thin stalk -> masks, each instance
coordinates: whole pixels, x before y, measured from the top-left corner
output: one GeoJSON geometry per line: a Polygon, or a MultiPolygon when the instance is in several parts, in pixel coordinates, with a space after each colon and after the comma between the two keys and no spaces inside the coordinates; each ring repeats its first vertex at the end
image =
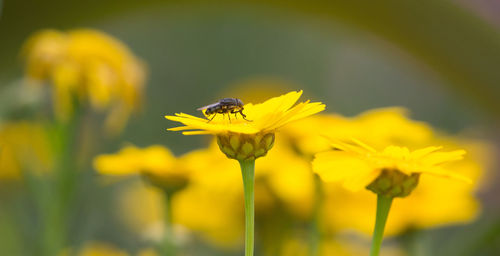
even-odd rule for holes
{"type": "Polygon", "coordinates": [[[254,178],[255,160],[250,160],[248,161],[239,161],[242,173],[244,189],[245,213],[245,256],[254,256],[254,182],[255,184],[254,178]]]}
{"type": "Polygon", "coordinates": [[[379,254],[383,238],[384,229],[392,202],[393,198],[381,195],[377,195],[377,202],[376,219],[375,226],[373,234],[372,244],[370,254],[370,256],[378,256],[379,254]]]}
{"type": "Polygon", "coordinates": [[[165,231],[163,249],[163,255],[168,256],[172,256],[176,255],[176,251],[175,244],[173,240],[174,239],[172,223],[172,202],[171,198],[173,193],[170,193],[165,191],[164,196],[165,197],[164,202],[164,225],[165,231]]]}
{"type": "Polygon", "coordinates": [[[69,176],[69,171],[74,171],[69,169],[71,155],[70,148],[72,138],[71,127],[71,123],[65,124],[60,123],[56,124],[52,140],[54,152],[57,157],[57,162],[55,168],[53,180],[43,180],[42,185],[44,188],[43,194],[42,211],[44,225],[42,238],[42,254],[46,256],[55,255],[64,247],[66,217],[63,211],[64,200],[62,199],[67,196],[62,194],[63,188],[67,186],[65,183],[69,176]]]}
{"type": "Polygon", "coordinates": [[[320,228],[322,227],[321,220],[321,213],[323,201],[324,201],[323,194],[322,182],[320,178],[317,174],[314,174],[314,188],[315,186],[314,196],[313,219],[310,230],[311,233],[309,241],[310,243],[310,255],[313,256],[321,255],[320,248],[320,244],[322,236],[320,228]]]}
{"type": "Polygon", "coordinates": [[[44,188],[44,198],[42,204],[43,220],[44,224],[42,238],[42,254],[49,256],[55,255],[67,245],[68,239],[68,224],[70,211],[75,195],[75,191],[77,183],[78,168],[75,162],[76,135],[79,124],[79,113],[77,110],[71,120],[66,123],[57,123],[52,139],[53,149],[58,157],[58,160],[54,174],[54,180],[50,181],[42,181],[44,188]]]}

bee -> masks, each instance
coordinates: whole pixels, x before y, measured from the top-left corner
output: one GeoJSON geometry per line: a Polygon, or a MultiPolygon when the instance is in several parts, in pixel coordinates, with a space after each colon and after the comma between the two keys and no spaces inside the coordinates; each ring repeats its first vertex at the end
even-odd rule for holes
{"type": "Polygon", "coordinates": [[[243,103],[240,99],[234,98],[223,98],[217,102],[197,109],[201,111],[205,109],[205,115],[209,116],[212,115],[212,116],[207,123],[213,120],[214,117],[218,114],[228,114],[229,120],[231,122],[230,114],[234,114],[236,119],[238,112],[242,116],[244,120],[249,121],[243,113],[243,103]]]}

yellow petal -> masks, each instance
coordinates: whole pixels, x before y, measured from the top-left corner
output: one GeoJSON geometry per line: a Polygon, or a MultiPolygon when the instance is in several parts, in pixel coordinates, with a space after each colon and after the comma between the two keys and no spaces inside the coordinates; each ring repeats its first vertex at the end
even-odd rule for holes
{"type": "Polygon", "coordinates": [[[316,172],[325,182],[334,182],[343,181],[348,189],[355,191],[363,188],[371,182],[370,178],[374,178],[373,168],[367,162],[362,160],[351,154],[341,151],[328,151],[330,152],[317,153],[312,163],[314,172],[316,172]]]}
{"type": "Polygon", "coordinates": [[[182,133],[186,135],[203,134],[218,134],[230,132],[234,133],[249,134],[266,133],[273,132],[277,129],[293,121],[301,119],[319,112],[325,110],[325,105],[321,103],[309,103],[309,101],[304,102],[292,107],[302,95],[302,91],[293,91],[284,95],[267,100],[263,103],[254,105],[250,103],[245,105],[243,111],[247,117],[245,120],[241,118],[228,120],[224,120],[224,115],[217,114],[212,121],[205,119],[182,113],[178,113],[174,116],[165,116],[166,119],[184,124],[185,126],[167,129],[171,131],[188,131],[182,133]]]}
{"type": "Polygon", "coordinates": [[[423,162],[429,165],[438,165],[447,162],[461,160],[466,153],[466,151],[464,150],[455,150],[457,151],[445,152],[435,152],[426,156],[422,159],[423,162]]]}

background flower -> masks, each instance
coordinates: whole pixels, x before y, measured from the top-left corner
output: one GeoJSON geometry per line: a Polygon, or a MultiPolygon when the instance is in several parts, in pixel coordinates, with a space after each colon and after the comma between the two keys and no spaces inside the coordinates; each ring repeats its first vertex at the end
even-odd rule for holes
{"type": "Polygon", "coordinates": [[[190,176],[190,172],[185,169],[183,165],[178,163],[176,157],[172,154],[168,148],[159,145],[155,145],[142,149],[132,146],[128,146],[122,149],[116,154],[104,154],[99,156],[94,159],[94,166],[96,170],[103,174],[108,175],[126,176],[127,175],[141,174],[150,182],[162,189],[169,190],[175,190],[182,189],[188,183],[190,176]]]}
{"type": "MultiPolygon", "coordinates": [[[[283,132],[283,136],[303,154],[310,155],[315,152],[314,145],[318,145],[316,151],[324,151],[330,148],[329,141],[324,136],[341,139],[354,137],[362,139],[368,143],[379,146],[389,143],[402,146],[421,147],[431,144],[441,145],[448,149],[464,148],[468,151],[463,160],[451,163],[447,166],[449,170],[465,176],[471,178],[473,183],[469,184],[432,177],[421,177],[419,184],[412,194],[403,200],[395,200],[387,223],[385,235],[399,234],[413,228],[427,228],[473,221],[479,211],[479,204],[475,194],[484,184],[483,180],[486,171],[491,164],[493,152],[490,145],[477,141],[466,140],[459,136],[450,136],[434,129],[426,123],[412,120],[407,117],[407,111],[401,108],[384,108],[365,112],[353,118],[348,118],[337,115],[320,115],[291,124],[283,132]],[[303,132],[302,127],[322,127],[317,129],[319,133],[303,132]]],[[[375,217],[370,213],[375,212],[375,204],[372,193],[368,191],[352,192],[337,186],[324,186],[325,202],[322,215],[326,229],[332,232],[355,230],[360,231],[367,235],[371,234],[375,217]]]]}
{"type": "Polygon", "coordinates": [[[130,112],[137,109],[140,105],[145,78],[145,70],[142,63],[131,52],[126,46],[116,39],[104,33],[90,29],[81,29],[62,32],[55,30],[44,30],[37,33],[27,40],[22,54],[26,60],[26,74],[28,78],[43,83],[49,83],[52,87],[55,112],[60,119],[67,120],[73,114],[76,99],[82,104],[89,103],[94,109],[101,110],[110,109],[107,123],[108,127],[121,128],[127,120],[130,112]]]}
{"type": "Polygon", "coordinates": [[[114,246],[109,244],[96,242],[92,242],[85,245],[82,249],[77,252],[75,252],[70,249],[62,253],[62,256],[73,254],[80,256],[125,256],[130,255],[124,251],[119,249],[114,246]]]}
{"type": "Polygon", "coordinates": [[[50,172],[53,166],[54,157],[47,132],[43,125],[31,122],[23,121],[19,122],[13,122],[0,125],[0,179],[19,179],[26,175],[25,171],[29,171],[31,175],[42,175],[50,172]]]}
{"type": "MultiPolygon", "coordinates": [[[[191,152],[182,157],[185,164],[193,173],[193,178],[189,186],[175,197],[173,202],[174,216],[178,223],[201,234],[210,241],[229,248],[235,248],[242,242],[243,228],[243,189],[241,185],[241,175],[237,163],[225,157],[218,149],[216,144],[212,143],[209,148],[191,152]]],[[[284,212],[292,222],[288,229],[310,219],[312,208],[314,190],[312,177],[307,160],[299,158],[293,153],[284,148],[270,152],[268,156],[259,160],[256,169],[256,191],[255,199],[257,219],[262,223],[272,222],[277,225],[275,218],[281,216],[276,214],[284,212]]],[[[277,226],[273,229],[269,223],[261,231],[257,222],[257,232],[264,238],[267,231],[275,235],[284,235],[288,232],[277,226]]]]}

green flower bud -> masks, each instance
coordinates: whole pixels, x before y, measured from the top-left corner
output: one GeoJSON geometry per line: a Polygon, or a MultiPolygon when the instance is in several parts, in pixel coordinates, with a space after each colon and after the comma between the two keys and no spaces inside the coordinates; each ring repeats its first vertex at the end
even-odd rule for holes
{"type": "Polygon", "coordinates": [[[393,198],[394,197],[406,197],[415,189],[418,184],[420,173],[414,173],[410,175],[407,175],[397,170],[382,170],[382,172],[373,182],[369,184],[366,188],[372,191],[377,194],[382,195],[393,198]]]}
{"type": "Polygon", "coordinates": [[[217,135],[217,140],[219,147],[224,154],[229,158],[238,160],[242,161],[249,160],[254,160],[259,157],[265,156],[269,150],[273,147],[274,143],[275,137],[274,133],[270,133],[246,134],[234,133],[228,132],[230,133],[221,134],[217,135]]]}

